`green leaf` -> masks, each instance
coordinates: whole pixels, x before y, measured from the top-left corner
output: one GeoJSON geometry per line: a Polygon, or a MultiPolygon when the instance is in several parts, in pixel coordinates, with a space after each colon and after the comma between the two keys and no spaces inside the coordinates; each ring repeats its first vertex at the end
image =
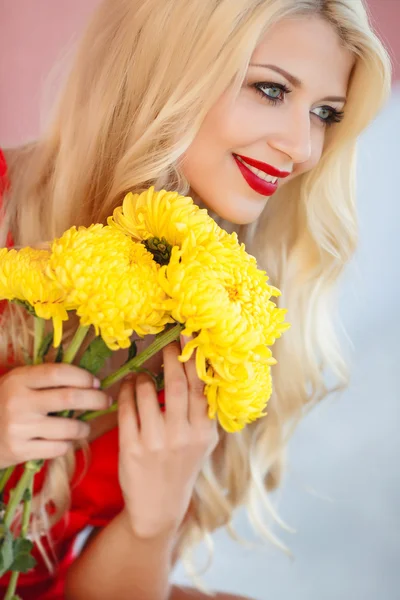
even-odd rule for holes
{"type": "Polygon", "coordinates": [[[55,362],[57,363],[61,363],[63,359],[63,348],[62,344],[60,344],[57,350],[57,353],[55,358],[55,362]]]}
{"type": "Polygon", "coordinates": [[[35,473],[37,473],[41,470],[45,463],[45,459],[38,459],[34,461],[35,465],[35,473]]]}
{"type": "Polygon", "coordinates": [[[49,332],[44,338],[39,348],[38,354],[38,358],[42,360],[44,359],[44,358],[47,354],[52,344],[53,340],[53,332],[49,332]]]}
{"type": "Polygon", "coordinates": [[[165,385],[164,384],[164,373],[162,372],[155,376],[156,391],[159,392],[164,389],[165,385]]]}
{"type": "Polygon", "coordinates": [[[32,495],[30,490],[28,487],[27,490],[26,488],[22,497],[22,500],[28,502],[32,499],[32,495]]]}
{"type": "Polygon", "coordinates": [[[0,543],[0,578],[9,570],[14,560],[13,541],[12,535],[8,529],[7,529],[3,538],[0,543]]]}
{"type": "Polygon", "coordinates": [[[14,540],[13,544],[14,558],[10,570],[25,573],[32,569],[36,565],[36,561],[31,554],[33,544],[30,540],[23,538],[19,538],[14,540]]]}
{"type": "Polygon", "coordinates": [[[137,353],[137,347],[136,342],[134,339],[131,343],[130,348],[129,346],[128,358],[126,362],[127,362],[136,357],[137,353]]]}
{"type": "Polygon", "coordinates": [[[79,364],[81,368],[85,369],[94,375],[98,373],[104,365],[105,361],[112,355],[112,350],[108,348],[101,336],[97,336],[90,344],[83,355],[79,364]]]}
{"type": "Polygon", "coordinates": [[[164,389],[164,374],[162,371],[160,374],[156,375],[148,369],[143,367],[135,367],[135,368],[131,370],[136,373],[146,373],[152,379],[154,384],[156,388],[156,391],[159,392],[164,389]]]}
{"type": "Polygon", "coordinates": [[[16,299],[15,298],[12,302],[26,309],[31,315],[36,317],[36,313],[34,307],[27,302],[16,299]]]}

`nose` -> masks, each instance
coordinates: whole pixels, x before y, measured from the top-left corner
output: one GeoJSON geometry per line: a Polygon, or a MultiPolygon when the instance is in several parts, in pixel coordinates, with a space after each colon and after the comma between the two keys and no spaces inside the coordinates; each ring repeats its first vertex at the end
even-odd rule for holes
{"type": "Polygon", "coordinates": [[[280,120],[279,127],[276,127],[273,135],[268,136],[268,142],[270,146],[289,157],[294,164],[300,164],[308,161],[311,156],[311,125],[309,112],[301,114],[297,111],[290,117],[280,120]]]}

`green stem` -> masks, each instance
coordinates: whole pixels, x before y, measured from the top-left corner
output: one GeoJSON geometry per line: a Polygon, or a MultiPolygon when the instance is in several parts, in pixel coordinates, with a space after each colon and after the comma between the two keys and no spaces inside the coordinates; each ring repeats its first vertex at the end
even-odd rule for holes
{"type": "MultiPolygon", "coordinates": [[[[76,331],[74,336],[69,346],[64,355],[62,362],[64,363],[71,364],[80,348],[89,330],[90,326],[82,326],[80,325],[76,331]]],[[[73,411],[67,409],[58,413],[58,416],[66,418],[72,418],[73,411]]]]}
{"type": "Polygon", "coordinates": [[[0,494],[2,493],[15,468],[15,466],[11,466],[1,471],[0,486],[0,494]]]}
{"type": "MultiPolygon", "coordinates": [[[[141,371],[141,365],[167,345],[173,341],[179,338],[180,332],[184,329],[184,325],[178,323],[172,328],[159,334],[153,342],[141,353],[126,363],[116,371],[102,380],[101,385],[101,389],[106,389],[130,373],[137,371],[141,371]]],[[[117,411],[117,403],[113,403],[108,409],[101,411],[87,411],[78,417],[81,420],[88,421],[100,416],[117,411]]]]}
{"type": "Polygon", "coordinates": [[[102,380],[101,385],[101,389],[106,389],[130,373],[136,371],[141,365],[167,345],[173,341],[178,339],[181,331],[184,329],[184,325],[178,323],[172,328],[159,334],[153,342],[141,353],[126,363],[116,371],[102,380]]]}
{"type": "Polygon", "coordinates": [[[79,420],[85,421],[89,421],[101,416],[117,411],[118,405],[115,401],[108,409],[96,411],[86,411],[86,412],[79,416],[79,420]]]}
{"type": "Polygon", "coordinates": [[[28,490],[29,494],[29,499],[24,501],[23,516],[22,518],[21,535],[22,538],[26,538],[28,534],[30,521],[31,511],[32,505],[33,487],[34,475],[30,482],[28,490]]]}
{"type": "Polygon", "coordinates": [[[4,600],[11,600],[15,597],[15,593],[17,584],[17,581],[19,576],[19,572],[15,571],[11,573],[11,575],[6,594],[4,597],[4,600]]]}
{"type": "Polygon", "coordinates": [[[30,489],[35,474],[39,471],[43,464],[43,460],[33,460],[25,463],[25,467],[22,475],[17,484],[16,488],[12,490],[8,504],[6,508],[4,519],[4,525],[8,528],[11,526],[15,513],[22,499],[26,489],[30,489]]]}
{"type": "MultiPolygon", "coordinates": [[[[29,493],[29,500],[25,500],[24,503],[21,532],[20,537],[24,539],[28,536],[31,511],[33,488],[34,472],[31,478],[28,489],[29,493]]],[[[5,599],[13,600],[17,586],[18,579],[20,573],[17,571],[13,571],[12,575],[11,575],[5,599]]]]}
{"type": "Polygon", "coordinates": [[[36,316],[34,319],[34,347],[33,364],[36,365],[42,362],[41,358],[39,356],[39,351],[44,337],[45,327],[45,320],[36,316]]]}
{"type": "Polygon", "coordinates": [[[63,363],[71,364],[80,348],[80,347],[84,340],[89,330],[90,326],[79,326],[75,333],[75,334],[71,342],[64,355],[63,359],[63,363]]]}

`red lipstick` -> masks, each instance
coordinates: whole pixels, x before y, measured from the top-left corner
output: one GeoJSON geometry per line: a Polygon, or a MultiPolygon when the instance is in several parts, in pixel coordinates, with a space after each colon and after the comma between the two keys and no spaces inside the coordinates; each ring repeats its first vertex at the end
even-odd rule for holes
{"type": "Polygon", "coordinates": [[[278,186],[276,181],[275,183],[266,181],[258,176],[249,169],[245,164],[241,162],[237,156],[233,155],[233,157],[243,177],[247,183],[254,191],[263,196],[270,196],[276,191],[278,186]]]}
{"type": "Polygon", "coordinates": [[[234,157],[238,156],[243,160],[253,167],[258,169],[271,176],[280,178],[284,178],[290,175],[292,173],[285,171],[281,171],[274,167],[266,163],[245,156],[233,154],[234,157]]]}

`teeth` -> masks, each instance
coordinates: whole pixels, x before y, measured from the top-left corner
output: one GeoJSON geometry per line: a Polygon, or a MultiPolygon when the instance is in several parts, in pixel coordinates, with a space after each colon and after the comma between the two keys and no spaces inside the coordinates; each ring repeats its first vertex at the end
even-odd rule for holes
{"type": "Polygon", "coordinates": [[[236,158],[258,177],[270,183],[274,184],[276,183],[278,179],[277,177],[273,177],[254,167],[250,165],[238,156],[236,156],[236,158]]]}

